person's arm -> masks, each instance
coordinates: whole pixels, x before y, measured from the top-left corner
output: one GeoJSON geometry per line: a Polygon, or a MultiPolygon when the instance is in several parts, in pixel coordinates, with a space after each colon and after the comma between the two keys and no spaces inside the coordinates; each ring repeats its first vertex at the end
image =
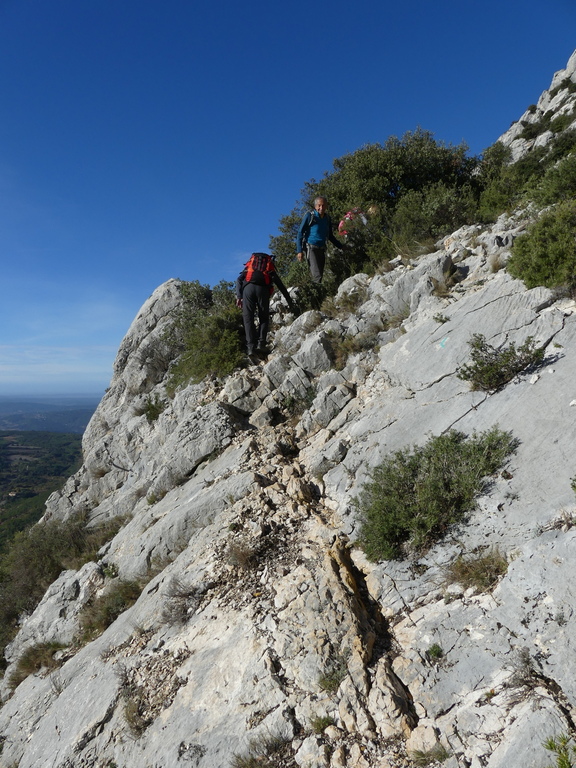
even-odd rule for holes
{"type": "Polygon", "coordinates": [[[344,250],[345,246],[334,236],[331,219],[329,217],[328,239],[333,245],[341,250],[344,250]]]}
{"type": "Polygon", "coordinates": [[[286,300],[291,311],[294,311],[294,304],[290,295],[277,272],[273,272],[272,276],[272,280],[286,300]]]}
{"type": "Polygon", "coordinates": [[[236,296],[236,303],[239,308],[242,302],[242,294],[244,285],[244,281],[246,276],[246,268],[240,274],[237,279],[235,288],[236,296]]]}
{"type": "Polygon", "coordinates": [[[311,218],[311,214],[309,211],[303,218],[300,225],[297,236],[296,244],[297,252],[297,256],[299,260],[302,260],[303,251],[305,239],[304,235],[308,236],[309,234],[311,218]]]}

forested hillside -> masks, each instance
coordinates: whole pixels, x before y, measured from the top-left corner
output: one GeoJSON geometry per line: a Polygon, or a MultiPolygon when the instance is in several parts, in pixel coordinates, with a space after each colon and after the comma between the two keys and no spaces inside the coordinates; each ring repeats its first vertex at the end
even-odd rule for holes
{"type": "Polygon", "coordinates": [[[17,532],[36,522],[43,514],[45,501],[50,494],[61,487],[66,479],[79,467],[81,459],[81,435],[61,433],[24,431],[0,431],[0,552],[4,547],[7,541],[17,532]]]}

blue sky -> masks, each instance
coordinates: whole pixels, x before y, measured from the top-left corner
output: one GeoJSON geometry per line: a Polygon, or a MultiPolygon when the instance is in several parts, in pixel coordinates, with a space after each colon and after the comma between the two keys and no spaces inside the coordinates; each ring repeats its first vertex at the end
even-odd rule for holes
{"type": "Polygon", "coordinates": [[[335,157],[421,126],[449,145],[465,141],[476,155],[492,144],[550,84],[554,72],[564,68],[576,45],[576,7],[573,0],[519,1],[420,0],[395,4],[372,0],[318,4],[296,0],[289,3],[175,0],[0,0],[0,394],[53,393],[102,393],[110,381],[115,353],[138,309],[158,285],[173,277],[213,284],[234,279],[251,251],[268,249],[269,236],[277,232],[279,218],[293,208],[304,182],[330,171],[335,157]]]}

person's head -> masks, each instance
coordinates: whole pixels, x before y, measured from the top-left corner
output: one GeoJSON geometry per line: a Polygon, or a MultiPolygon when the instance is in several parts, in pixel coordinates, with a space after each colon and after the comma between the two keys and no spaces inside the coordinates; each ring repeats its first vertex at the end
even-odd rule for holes
{"type": "Polygon", "coordinates": [[[314,201],[314,207],[317,212],[322,216],[326,213],[328,207],[328,203],[326,198],[322,196],[317,196],[314,201]]]}

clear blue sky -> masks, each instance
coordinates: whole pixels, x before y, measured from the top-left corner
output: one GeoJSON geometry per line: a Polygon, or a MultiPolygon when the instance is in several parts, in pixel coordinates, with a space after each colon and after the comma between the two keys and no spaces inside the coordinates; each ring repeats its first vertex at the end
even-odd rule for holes
{"type": "Polygon", "coordinates": [[[115,353],[137,311],[156,287],[172,276],[211,284],[235,278],[250,251],[265,250],[281,216],[291,210],[306,179],[320,178],[338,156],[421,126],[449,145],[465,141],[476,155],[494,142],[539,96],[576,48],[576,5],[573,0],[446,0],[391,3],[378,0],[273,3],[250,0],[201,3],[189,0],[0,0],[0,238],[1,278],[0,319],[0,393],[101,393],[110,381],[115,353]]]}

